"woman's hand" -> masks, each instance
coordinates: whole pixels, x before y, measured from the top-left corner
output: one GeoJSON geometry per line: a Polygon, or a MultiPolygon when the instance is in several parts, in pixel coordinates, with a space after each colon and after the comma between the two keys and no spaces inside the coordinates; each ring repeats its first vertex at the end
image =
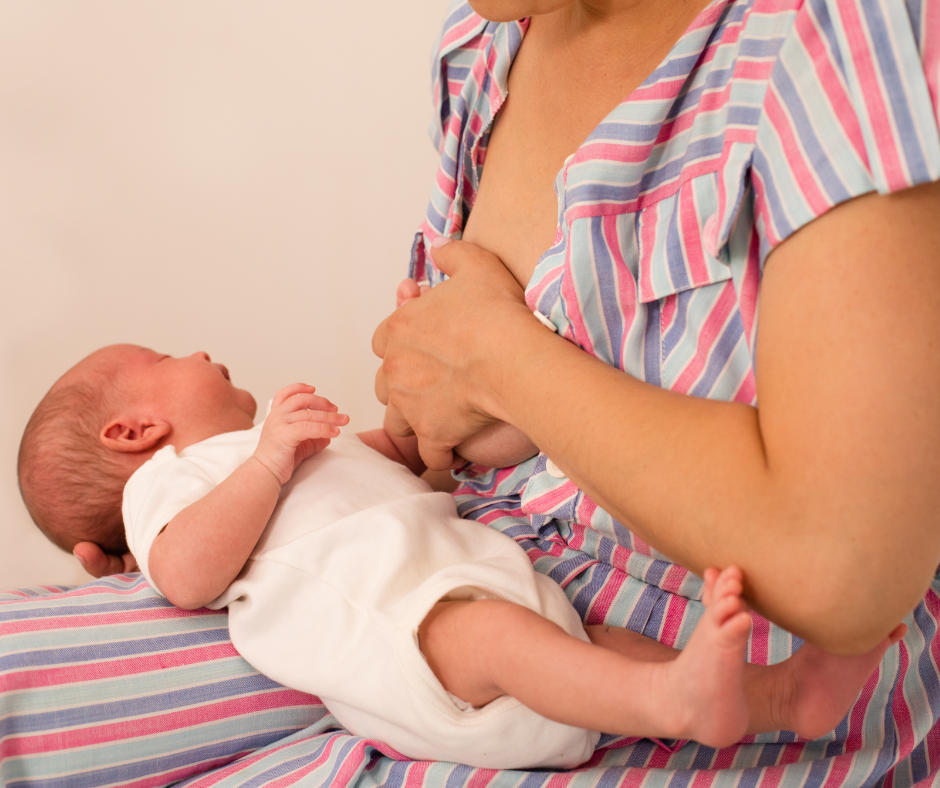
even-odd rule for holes
{"type": "Polygon", "coordinates": [[[85,571],[96,578],[117,574],[136,572],[138,568],[136,560],[130,552],[124,553],[121,557],[106,553],[98,544],[90,542],[78,542],[73,549],[73,555],[78,559],[85,571]]]}
{"type": "Polygon", "coordinates": [[[413,427],[428,465],[440,468],[453,459],[452,448],[495,418],[520,428],[566,477],[602,509],[676,563],[699,573],[709,566],[739,565],[747,577],[746,598],[756,611],[809,642],[837,654],[864,653],[889,634],[925,595],[940,560],[940,485],[940,370],[935,349],[940,345],[939,183],[885,196],[872,193],[839,205],[783,242],[768,259],[761,287],[758,394],[759,406],[689,396],[648,384],[607,364],[544,329],[523,304],[521,290],[496,258],[466,243],[452,243],[435,251],[435,262],[453,278],[400,308],[376,333],[373,350],[385,358],[376,393],[392,406],[388,422],[401,431],[413,427]]]}
{"type": "MultiPolygon", "coordinates": [[[[530,458],[539,452],[538,447],[519,429],[505,422],[495,421],[460,443],[453,450],[459,459],[493,468],[500,468],[514,466],[530,458]]],[[[396,292],[396,307],[400,307],[407,302],[420,297],[430,291],[430,286],[407,277],[399,285],[396,292]]]]}
{"type": "Polygon", "coordinates": [[[433,248],[433,261],[450,279],[417,298],[411,287],[400,308],[379,326],[373,338],[373,351],[384,360],[376,378],[376,395],[388,408],[385,427],[398,436],[417,434],[421,456],[430,469],[455,467],[453,448],[501,417],[498,394],[500,375],[510,373],[500,362],[511,361],[511,342],[521,333],[532,330],[544,331],[524,302],[524,291],[496,256],[468,242],[454,241],[433,248]]]}

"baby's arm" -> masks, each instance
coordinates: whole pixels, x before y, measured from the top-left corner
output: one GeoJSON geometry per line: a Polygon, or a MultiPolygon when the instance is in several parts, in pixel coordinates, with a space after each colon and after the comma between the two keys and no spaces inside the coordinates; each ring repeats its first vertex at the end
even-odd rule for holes
{"type": "Polygon", "coordinates": [[[314,387],[296,383],[278,392],[266,421],[255,453],[209,493],[176,515],[155,539],[149,555],[150,572],[158,588],[177,607],[196,610],[220,595],[236,577],[249,557],[273,512],[281,489],[301,462],[325,448],[349,419],[326,400],[314,395],[314,387]]]}
{"type": "Polygon", "coordinates": [[[384,428],[357,433],[357,437],[364,443],[388,458],[405,466],[416,475],[420,476],[426,469],[418,451],[416,437],[412,436],[402,438],[392,434],[384,428]]]}

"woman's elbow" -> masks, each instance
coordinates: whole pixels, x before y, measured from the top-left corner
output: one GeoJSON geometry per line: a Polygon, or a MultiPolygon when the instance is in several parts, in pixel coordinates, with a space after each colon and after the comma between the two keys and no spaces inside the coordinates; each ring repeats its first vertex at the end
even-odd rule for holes
{"type": "Polygon", "coordinates": [[[868,551],[847,549],[844,543],[827,554],[824,550],[817,554],[815,561],[774,591],[777,611],[766,609],[769,617],[803,639],[833,654],[856,655],[870,651],[893,632],[924,598],[935,577],[937,560],[923,555],[903,555],[886,544],[868,551]]]}

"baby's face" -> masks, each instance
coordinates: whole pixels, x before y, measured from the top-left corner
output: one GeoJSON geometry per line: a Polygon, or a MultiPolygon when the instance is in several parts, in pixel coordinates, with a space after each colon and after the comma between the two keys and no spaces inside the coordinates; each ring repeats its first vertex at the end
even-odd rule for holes
{"type": "Polygon", "coordinates": [[[257,407],[251,393],[233,386],[227,369],[221,364],[213,363],[206,352],[198,352],[184,357],[174,357],[135,345],[116,345],[99,350],[82,363],[103,362],[115,368],[115,390],[146,418],[165,420],[173,427],[168,441],[178,449],[221,433],[252,428],[257,407]]]}

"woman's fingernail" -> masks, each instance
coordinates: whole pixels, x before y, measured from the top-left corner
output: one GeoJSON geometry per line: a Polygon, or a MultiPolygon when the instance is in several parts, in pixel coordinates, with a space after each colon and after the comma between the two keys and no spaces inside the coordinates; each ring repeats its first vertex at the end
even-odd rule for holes
{"type": "Polygon", "coordinates": [[[86,560],[81,556],[77,554],[73,553],[74,557],[78,560],[84,568],[87,564],[86,560]]]}
{"type": "Polygon", "coordinates": [[[451,242],[453,239],[446,236],[441,235],[431,241],[431,248],[437,249],[451,242]]]}

